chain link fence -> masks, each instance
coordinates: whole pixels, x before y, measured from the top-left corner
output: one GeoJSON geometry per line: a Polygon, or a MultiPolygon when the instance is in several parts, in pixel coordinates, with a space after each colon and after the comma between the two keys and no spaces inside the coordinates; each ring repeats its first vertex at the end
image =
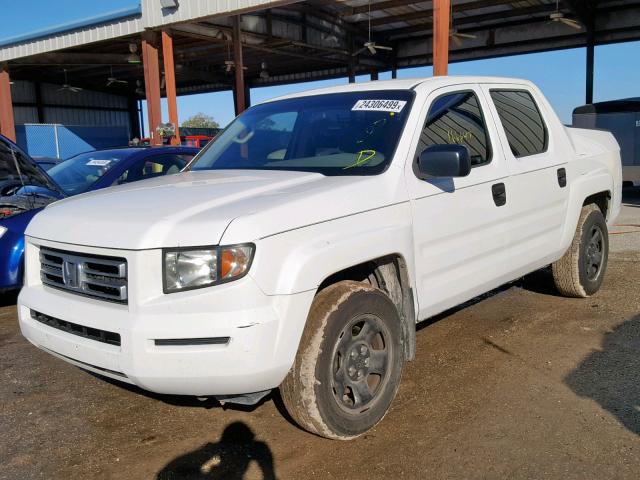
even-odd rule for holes
{"type": "Polygon", "coordinates": [[[16,126],[16,132],[17,144],[32,157],[52,157],[65,159],[82,152],[103,148],[128,146],[129,130],[127,126],[111,126],[107,127],[62,125],[58,124],[24,124],[16,126]]]}

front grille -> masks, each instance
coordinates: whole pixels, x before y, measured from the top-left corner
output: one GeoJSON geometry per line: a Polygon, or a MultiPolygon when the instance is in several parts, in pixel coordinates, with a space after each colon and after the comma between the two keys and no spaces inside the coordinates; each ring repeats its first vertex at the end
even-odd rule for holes
{"type": "Polygon", "coordinates": [[[127,285],[127,264],[126,259],[121,258],[82,254],[77,254],[60,250],[44,248],[40,249],[41,280],[45,285],[86,296],[121,303],[127,303],[128,296],[127,285]]]}
{"type": "Polygon", "coordinates": [[[84,326],[63,320],[32,310],[30,312],[33,319],[41,323],[56,329],[69,333],[100,342],[118,346],[122,345],[120,335],[116,333],[93,328],[84,326]]]}

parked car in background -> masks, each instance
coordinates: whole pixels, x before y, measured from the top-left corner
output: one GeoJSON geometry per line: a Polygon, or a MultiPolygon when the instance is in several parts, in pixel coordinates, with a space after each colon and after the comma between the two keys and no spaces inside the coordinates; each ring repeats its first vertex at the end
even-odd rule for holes
{"type": "Polygon", "coordinates": [[[54,166],[65,160],[54,157],[43,157],[35,156],[33,158],[38,165],[44,170],[47,171],[54,166]]]}
{"type": "Polygon", "coordinates": [[[612,132],[620,146],[622,162],[623,181],[626,186],[640,185],[640,97],[623,99],[599,102],[576,107],[573,111],[573,121],[572,126],[580,128],[606,130],[612,132]]]}
{"type": "MultiPolygon", "coordinates": [[[[22,284],[22,271],[24,248],[24,231],[30,220],[49,203],[62,198],[108,187],[180,172],[199,150],[188,147],[121,148],[91,151],[77,155],[53,167],[46,174],[31,158],[3,136],[0,140],[0,291],[18,289],[22,284]]],[[[95,215],[99,217],[102,212],[96,211],[95,215]]]]}
{"type": "Polygon", "coordinates": [[[49,353],[92,372],[159,393],[213,396],[227,402],[254,403],[278,387],[286,410],[300,426],[320,436],[346,440],[361,435],[383,418],[397,391],[405,361],[415,356],[416,324],[533,271],[550,265],[558,293],[570,297],[588,297],[600,290],[607,266],[608,230],[620,212],[622,179],[619,147],[611,133],[564,127],[539,89],[526,80],[476,77],[436,77],[351,84],[292,95],[251,107],[238,117],[180,174],[54,203],[35,218],[27,230],[26,281],[18,302],[21,331],[26,338],[49,353]]]}
{"type": "Polygon", "coordinates": [[[55,166],[48,171],[49,176],[57,183],[66,195],[74,195],[85,192],[160,176],[177,173],[183,169],[186,165],[198,152],[198,148],[175,146],[177,147],[129,147],[99,150],[79,154],[55,166]]]}
{"type": "Polygon", "coordinates": [[[36,162],[25,153],[16,144],[0,135],[0,293],[18,287],[22,282],[22,275],[24,244],[24,230],[33,217],[49,203],[64,197],[63,193],[47,174],[38,166],[36,162]]]}
{"type": "Polygon", "coordinates": [[[181,136],[181,144],[187,146],[199,148],[203,148],[207,143],[213,139],[213,137],[201,135],[192,135],[188,136],[181,136]]]}

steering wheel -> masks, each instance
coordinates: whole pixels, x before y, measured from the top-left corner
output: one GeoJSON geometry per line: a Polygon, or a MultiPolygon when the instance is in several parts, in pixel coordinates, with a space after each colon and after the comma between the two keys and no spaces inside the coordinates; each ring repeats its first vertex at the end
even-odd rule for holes
{"type": "Polygon", "coordinates": [[[254,135],[255,131],[251,130],[241,137],[240,134],[239,134],[232,138],[232,141],[239,144],[246,144],[254,135]]]}

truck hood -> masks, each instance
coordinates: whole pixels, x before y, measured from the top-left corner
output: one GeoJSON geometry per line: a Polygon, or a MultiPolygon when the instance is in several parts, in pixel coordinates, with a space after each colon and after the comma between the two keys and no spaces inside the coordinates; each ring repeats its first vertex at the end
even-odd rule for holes
{"type": "Polygon", "coordinates": [[[282,171],[220,170],[210,171],[186,172],[83,194],[51,204],[33,219],[26,232],[28,236],[64,243],[108,248],[136,250],[158,248],[213,245],[221,242],[224,232],[232,221],[244,217],[243,234],[247,242],[283,231],[374,208],[385,202],[382,195],[371,196],[370,192],[383,193],[371,186],[362,189],[369,194],[357,194],[353,186],[373,181],[382,176],[368,177],[326,177],[317,173],[282,171]]]}

